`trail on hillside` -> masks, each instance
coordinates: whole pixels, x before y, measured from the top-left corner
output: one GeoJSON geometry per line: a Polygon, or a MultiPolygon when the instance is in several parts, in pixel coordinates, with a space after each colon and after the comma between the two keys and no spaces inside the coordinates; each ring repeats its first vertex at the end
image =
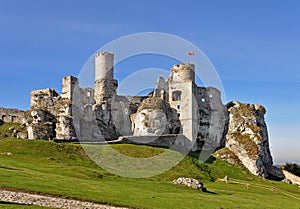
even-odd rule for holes
{"type": "Polygon", "coordinates": [[[19,191],[17,190],[0,188],[0,200],[6,202],[21,204],[30,205],[36,205],[44,207],[55,208],[65,208],[70,209],[68,208],[77,209],[127,209],[129,208],[112,206],[101,204],[95,203],[76,200],[63,198],[50,195],[40,194],[29,192],[19,191]]]}

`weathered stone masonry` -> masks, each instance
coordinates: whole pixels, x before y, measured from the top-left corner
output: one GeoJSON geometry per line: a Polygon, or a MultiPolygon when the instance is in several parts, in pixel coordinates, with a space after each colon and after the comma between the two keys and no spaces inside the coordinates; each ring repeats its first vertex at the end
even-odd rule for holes
{"type": "Polygon", "coordinates": [[[150,145],[169,147],[173,145],[186,147],[193,150],[214,150],[221,147],[228,147],[237,157],[253,174],[266,177],[275,176],[282,179],[282,173],[272,166],[272,159],[269,148],[267,131],[264,119],[265,109],[258,105],[249,105],[236,102],[226,105],[222,103],[219,90],[212,87],[199,87],[195,82],[195,65],[191,63],[183,63],[174,65],[170,71],[170,76],[166,80],[159,76],[153,92],[146,96],[127,96],[117,95],[118,82],[114,78],[114,55],[107,52],[100,52],[95,55],[95,81],[94,88],[80,88],[79,80],[72,76],[65,76],[62,81],[62,93],[59,94],[52,88],[31,91],[31,106],[27,112],[0,108],[1,119],[5,122],[21,122],[24,117],[28,133],[28,139],[50,139],[55,138],[67,140],[80,140],[86,142],[100,142],[120,138],[129,143],[145,144],[144,139],[150,145]]]}
{"type": "Polygon", "coordinates": [[[24,111],[10,108],[1,108],[0,106],[0,121],[5,122],[11,122],[18,123],[22,123],[24,118],[24,111]]]}

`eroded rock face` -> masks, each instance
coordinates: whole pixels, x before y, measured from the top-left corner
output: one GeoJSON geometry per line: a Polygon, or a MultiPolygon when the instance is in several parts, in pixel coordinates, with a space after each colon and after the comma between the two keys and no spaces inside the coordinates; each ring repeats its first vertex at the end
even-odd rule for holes
{"type": "Polygon", "coordinates": [[[168,133],[168,123],[166,115],[163,111],[158,109],[158,110],[145,109],[138,113],[136,118],[135,121],[135,127],[134,134],[137,135],[150,135],[148,134],[158,135],[166,133],[168,133]]]}
{"type": "Polygon", "coordinates": [[[161,98],[155,97],[150,97],[142,102],[137,112],[134,117],[134,135],[156,135],[169,134],[175,132],[176,127],[180,128],[180,124],[176,112],[169,107],[161,98]]]}
{"type": "Polygon", "coordinates": [[[281,170],[273,166],[273,162],[269,147],[268,135],[267,128],[266,124],[264,120],[264,115],[266,111],[264,107],[260,105],[248,104],[244,104],[237,102],[232,102],[228,104],[229,118],[229,122],[228,131],[226,137],[226,147],[230,149],[239,159],[243,164],[252,174],[261,176],[264,178],[272,178],[283,179],[284,176],[281,170]]]}
{"type": "Polygon", "coordinates": [[[55,136],[55,122],[56,120],[54,116],[49,111],[45,110],[28,110],[26,113],[27,128],[28,134],[28,138],[31,139],[53,139],[55,136]]]}
{"type": "Polygon", "coordinates": [[[285,182],[289,182],[293,184],[296,184],[300,186],[300,177],[297,176],[285,170],[283,170],[283,172],[285,176],[285,182]]]}

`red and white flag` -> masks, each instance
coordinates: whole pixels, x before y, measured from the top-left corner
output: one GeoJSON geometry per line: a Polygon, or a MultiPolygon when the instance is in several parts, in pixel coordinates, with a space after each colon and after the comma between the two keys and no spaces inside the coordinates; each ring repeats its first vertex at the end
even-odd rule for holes
{"type": "Polygon", "coordinates": [[[195,53],[191,51],[188,51],[188,55],[191,56],[195,56],[195,53]]]}

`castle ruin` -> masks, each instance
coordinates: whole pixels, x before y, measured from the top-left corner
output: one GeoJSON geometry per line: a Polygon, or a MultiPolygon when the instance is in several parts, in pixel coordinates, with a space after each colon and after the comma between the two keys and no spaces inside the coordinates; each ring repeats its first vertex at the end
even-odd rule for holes
{"type": "Polygon", "coordinates": [[[206,150],[213,151],[218,148],[224,148],[216,151],[215,156],[230,163],[240,161],[252,173],[267,178],[283,179],[284,175],[280,169],[274,167],[269,145],[267,126],[264,120],[265,108],[256,104],[244,104],[236,101],[230,102],[226,105],[222,104],[221,97],[219,90],[213,87],[198,87],[195,82],[195,65],[191,63],[175,64],[170,71],[170,76],[166,79],[159,77],[153,91],[146,96],[117,95],[118,81],[114,79],[114,54],[106,52],[100,52],[95,55],[95,79],[94,88],[81,88],[78,79],[72,76],[65,76],[62,81],[62,93],[58,94],[54,89],[50,88],[30,91],[30,110],[22,111],[14,109],[0,108],[0,122],[17,122],[22,123],[22,127],[26,127],[29,139],[58,139],[68,141],[79,141],[83,143],[125,143],[142,144],[173,148],[182,151],[191,151],[206,150]]]}
{"type": "Polygon", "coordinates": [[[10,123],[22,123],[24,118],[25,112],[21,110],[9,108],[1,108],[0,106],[0,120],[1,122],[10,123]]]}
{"type": "Polygon", "coordinates": [[[54,89],[47,89],[35,90],[31,92],[31,103],[30,110],[27,115],[28,137],[34,139],[43,139],[54,138],[68,140],[78,140],[78,133],[86,141],[109,140],[114,140],[120,137],[131,138],[145,136],[165,136],[165,138],[174,138],[174,135],[179,135],[185,138],[189,142],[194,145],[193,150],[200,150],[204,144],[214,148],[225,145],[226,125],[228,122],[228,115],[226,106],[222,104],[220,97],[220,93],[216,88],[210,87],[198,87],[195,82],[195,65],[192,63],[175,64],[170,71],[170,77],[166,80],[159,76],[154,91],[146,96],[127,96],[117,95],[118,81],[114,79],[114,54],[106,52],[100,52],[95,55],[95,83],[94,88],[80,88],[78,79],[72,76],[67,76],[63,78],[62,85],[62,94],[59,95],[54,89]],[[78,124],[82,118],[85,118],[86,123],[78,124]],[[86,128],[93,134],[84,134],[86,128]],[[76,131],[76,126],[80,132],[76,131]]]}

